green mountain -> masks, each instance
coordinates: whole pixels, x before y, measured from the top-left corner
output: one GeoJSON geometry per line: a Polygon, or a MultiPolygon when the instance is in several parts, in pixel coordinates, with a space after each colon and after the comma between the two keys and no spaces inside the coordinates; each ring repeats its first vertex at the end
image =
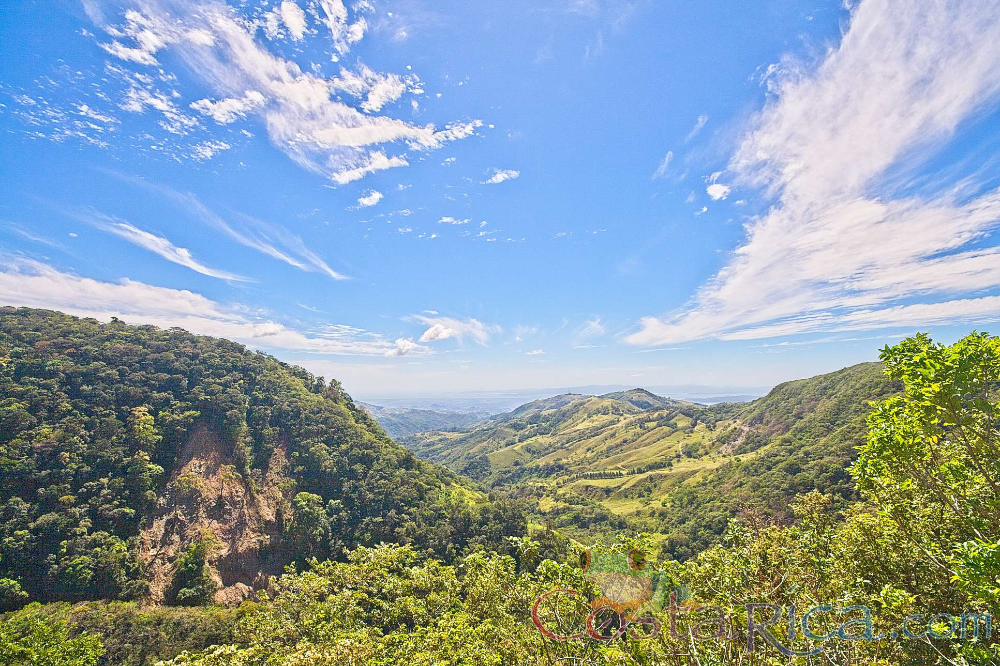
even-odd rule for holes
{"type": "Polygon", "coordinates": [[[472,426],[489,417],[489,412],[465,412],[396,407],[387,407],[366,403],[359,401],[358,405],[372,416],[389,436],[397,441],[415,433],[433,430],[451,430],[462,429],[472,426]]]}
{"type": "Polygon", "coordinates": [[[476,544],[500,544],[504,535],[524,532],[521,517],[513,507],[493,505],[450,471],[420,460],[388,438],[367,412],[357,407],[340,386],[230,341],[120,322],[102,323],[43,310],[0,308],[0,605],[31,599],[139,598],[180,603],[240,600],[290,563],[310,557],[342,557],[344,548],[395,541],[449,559],[476,544]]]}
{"type": "Polygon", "coordinates": [[[668,409],[684,403],[679,401],[657,395],[647,390],[640,388],[630,389],[630,390],[608,393],[601,396],[601,397],[628,403],[642,410],[661,409],[668,409]]]}
{"type": "MultiPolygon", "coordinates": [[[[656,410],[656,416],[627,399],[576,394],[564,394],[527,403],[508,413],[495,416],[464,432],[428,432],[407,439],[406,444],[421,457],[441,463],[478,480],[500,480],[509,483],[529,477],[548,477],[560,474],[586,471],[620,469],[632,462],[643,464],[650,458],[649,450],[638,456],[632,455],[631,433],[656,421],[671,424],[686,411],[691,415],[701,410],[700,406],[670,400],[673,410],[656,410]]],[[[647,401],[640,396],[639,402],[647,401]]]]}
{"type": "Polygon", "coordinates": [[[751,402],[704,406],[664,398],[639,389],[598,396],[569,394],[530,403],[462,432],[427,432],[407,438],[404,443],[419,456],[440,463],[495,488],[505,488],[537,501],[539,519],[576,533],[580,538],[627,525],[664,534],[671,554],[686,558],[717,539],[732,516],[750,511],[781,522],[789,520],[788,501],[796,495],[817,488],[846,501],[854,496],[847,468],[864,438],[867,403],[898,391],[898,386],[884,378],[881,365],[867,362],[829,374],[779,385],[767,395],[751,402]]]}

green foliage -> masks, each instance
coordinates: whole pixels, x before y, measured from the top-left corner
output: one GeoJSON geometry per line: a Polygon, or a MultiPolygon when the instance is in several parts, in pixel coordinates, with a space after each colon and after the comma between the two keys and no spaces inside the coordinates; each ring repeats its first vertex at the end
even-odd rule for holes
{"type": "MultiPolygon", "coordinates": [[[[255,493],[277,451],[287,460],[287,477],[281,485],[287,505],[300,492],[321,498],[325,518],[314,512],[315,524],[297,523],[292,506],[290,522],[309,532],[279,534],[269,545],[270,555],[284,563],[308,557],[341,557],[345,547],[386,542],[410,543],[421,550],[449,559],[487,542],[502,548],[504,535],[523,533],[524,517],[505,514],[508,523],[497,529],[484,498],[464,488],[455,474],[423,462],[387,438],[374,421],[338,385],[229,341],[192,335],[184,331],[76,318],[44,310],[0,308],[0,517],[0,578],[15,582],[32,600],[129,599],[145,594],[145,575],[138,558],[141,531],[148,526],[157,501],[201,503],[203,480],[194,472],[181,474],[182,458],[196,428],[204,427],[222,443],[231,476],[255,493]],[[329,530],[319,538],[324,520],[329,530]]],[[[23,601],[13,584],[4,583],[1,602],[9,606],[23,601]]]]}
{"type": "Polygon", "coordinates": [[[869,418],[869,436],[852,471],[857,478],[860,492],[894,522],[908,545],[980,603],[1000,612],[1000,434],[997,418],[1000,395],[1000,339],[976,332],[950,346],[935,344],[923,333],[881,351],[889,376],[904,382],[904,394],[878,403],[869,418]]]}
{"type": "MultiPolygon", "coordinates": [[[[149,664],[160,658],[171,666],[476,665],[581,663],[623,666],[673,664],[781,666],[787,663],[890,666],[1000,663],[997,635],[957,639],[885,640],[910,615],[1000,613],[1000,434],[996,420],[1000,382],[1000,339],[974,334],[948,347],[919,335],[882,351],[883,366],[867,365],[779,387],[760,402],[684,412],[641,409],[649,397],[635,393],[626,402],[563,396],[493,422],[507,444],[493,450],[482,432],[474,437],[488,461],[517,446],[499,480],[519,497],[494,495],[485,503],[449,475],[398,452],[334,384],[329,386],[259,355],[270,373],[242,375],[263,383],[284,372],[282,388],[298,396],[296,419],[274,417],[284,394],[244,386],[230,394],[217,424],[240,453],[226,472],[235,482],[254,474],[278,444],[290,447],[292,470],[283,511],[285,554],[299,564],[239,608],[141,608],[129,602],[31,605],[0,620],[0,664],[149,664]],[[860,642],[833,633],[819,655],[791,660],[770,647],[749,653],[748,603],[869,608],[871,616],[853,616],[874,639],[860,642]],[[532,622],[535,600],[554,590],[576,590],[555,606],[538,609],[538,618],[568,635],[585,629],[591,602],[618,586],[654,584],[657,592],[631,616],[654,618],[662,629],[654,641],[627,634],[613,641],[545,639],[532,622]],[[571,473],[572,461],[538,464],[532,457],[564,444],[564,425],[597,436],[605,423],[624,428],[609,442],[610,457],[651,444],[659,428],[671,438],[658,459],[571,473]],[[662,509],[691,516],[666,536],[625,532],[613,542],[592,544],[589,575],[578,563],[579,546],[561,533],[559,522],[607,526],[615,517],[598,513],[623,497],[647,505],[629,521],[654,520],[662,509]],[[673,635],[664,597],[666,589],[685,593],[683,631],[673,635]],[[730,456],[726,464],[696,469],[681,453],[695,439],[711,456],[730,456]],[[692,628],[710,617],[733,641],[695,641],[692,628]],[[524,502],[545,503],[544,524],[523,535],[524,502]],[[389,456],[392,464],[373,474],[356,461],[379,467],[380,461],[341,443],[340,436],[389,456]],[[624,555],[635,550],[653,571],[647,579],[634,573],[624,555]],[[343,426],[336,438],[315,427],[314,418],[343,426]],[[380,523],[358,501],[386,509],[380,523]],[[583,495],[623,482],[599,500],[583,495]],[[848,479],[834,469],[850,463],[859,447],[848,479]],[[867,421],[868,439],[858,438],[859,422],[867,421]],[[683,547],[690,556],[683,563],[671,559],[683,547]],[[378,543],[387,533],[403,544],[378,543]]],[[[0,402],[0,448],[0,601],[15,606],[39,586],[58,598],[79,599],[99,585],[115,596],[135,595],[143,579],[134,555],[146,492],[161,492],[175,462],[171,450],[212,407],[212,400],[165,413],[145,388],[96,417],[63,374],[53,383],[53,363],[67,373],[66,349],[85,349],[95,333],[58,345],[23,328],[12,350],[0,376],[7,390],[0,402]],[[62,390],[67,407],[47,402],[62,390]]],[[[213,540],[205,534],[176,559],[172,595],[179,603],[205,603],[215,590],[209,570],[213,540]]],[[[816,646],[799,633],[786,636],[783,627],[766,635],[802,652],[816,646]]],[[[120,339],[135,330],[111,323],[117,358],[130,358],[120,339]]],[[[822,633],[837,627],[829,616],[811,626],[822,633]]],[[[182,478],[178,480],[198,496],[197,478],[182,478]]],[[[201,379],[185,383],[185,392],[206,386],[201,379]]],[[[226,365],[213,378],[234,377],[226,365]]]]}
{"type": "Polygon", "coordinates": [[[0,663],[12,666],[38,665],[43,666],[96,666],[104,650],[99,637],[87,633],[72,637],[66,623],[59,621],[50,621],[41,611],[37,604],[32,604],[18,612],[7,615],[0,624],[0,663]]]}
{"type": "Polygon", "coordinates": [[[177,657],[170,664],[231,665],[378,664],[463,664],[494,665],[532,663],[549,649],[559,651],[559,646],[545,647],[530,620],[530,605],[536,596],[556,586],[586,588],[580,570],[548,561],[535,572],[518,574],[514,560],[508,556],[480,553],[467,557],[460,572],[435,560],[421,560],[412,548],[386,545],[373,548],[360,548],[352,552],[347,563],[315,563],[304,573],[284,576],[276,583],[273,593],[250,606],[236,627],[233,643],[177,657]]]}
{"type": "MultiPolygon", "coordinates": [[[[229,643],[233,640],[233,626],[252,605],[241,608],[142,606],[135,602],[110,601],[74,603],[58,602],[33,606],[40,621],[68,628],[67,637],[73,638],[83,635],[100,638],[105,652],[97,662],[102,666],[150,666],[164,659],[171,659],[184,651],[201,650],[214,645],[229,643]]],[[[8,614],[0,623],[10,618],[17,618],[19,614],[8,614]]]]}
{"type": "Polygon", "coordinates": [[[296,550],[312,557],[316,551],[324,548],[329,536],[330,528],[329,519],[321,496],[312,493],[300,492],[294,498],[292,502],[292,516],[290,528],[290,533],[296,544],[296,550]]]}
{"type": "Polygon", "coordinates": [[[203,537],[194,543],[177,558],[174,564],[174,571],[171,585],[170,596],[175,603],[182,605],[201,605],[210,602],[218,586],[211,576],[208,566],[208,557],[217,542],[209,535],[203,537]]]}

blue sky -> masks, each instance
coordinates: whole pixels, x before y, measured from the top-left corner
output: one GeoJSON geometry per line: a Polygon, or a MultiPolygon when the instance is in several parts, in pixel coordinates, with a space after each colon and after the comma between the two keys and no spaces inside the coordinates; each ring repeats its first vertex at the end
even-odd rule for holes
{"type": "Polygon", "coordinates": [[[598,384],[763,386],[876,358],[878,347],[920,329],[946,341],[1000,319],[1000,167],[1000,6],[991,0],[834,2],[787,0],[744,2],[403,2],[155,0],[6,2],[0,36],[0,301],[226,336],[339,380],[361,396],[598,384]]]}

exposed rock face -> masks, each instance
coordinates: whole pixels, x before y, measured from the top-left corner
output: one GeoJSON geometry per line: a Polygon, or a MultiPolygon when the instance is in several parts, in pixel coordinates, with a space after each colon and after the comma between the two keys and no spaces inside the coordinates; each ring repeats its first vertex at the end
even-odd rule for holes
{"type": "Polygon", "coordinates": [[[282,481],[287,478],[288,461],[284,447],[275,449],[259,487],[255,490],[234,464],[232,448],[223,438],[203,424],[199,424],[180,454],[177,466],[158,501],[150,522],[141,534],[141,559],[148,568],[149,601],[163,603],[170,589],[176,558],[196,540],[211,537],[215,543],[208,560],[211,574],[218,586],[214,601],[227,604],[238,603],[266,584],[268,576],[282,572],[282,555],[267,546],[277,541],[287,500],[282,491],[282,481]]]}

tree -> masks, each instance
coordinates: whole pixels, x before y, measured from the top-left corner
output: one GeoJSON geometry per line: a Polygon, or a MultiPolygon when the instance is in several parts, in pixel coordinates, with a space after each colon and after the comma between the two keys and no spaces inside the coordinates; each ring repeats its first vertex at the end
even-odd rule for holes
{"type": "Polygon", "coordinates": [[[0,612],[12,610],[18,608],[28,602],[28,595],[23,590],[19,582],[15,580],[0,577],[0,612]]]}
{"type": "Polygon", "coordinates": [[[51,621],[42,613],[38,604],[32,604],[20,611],[6,616],[0,624],[0,663],[11,666],[95,666],[104,652],[100,637],[85,633],[74,636],[65,622],[51,621]]]}
{"type": "Polygon", "coordinates": [[[207,561],[212,549],[216,543],[214,536],[209,534],[201,537],[179,556],[175,562],[170,595],[178,605],[200,605],[210,603],[217,588],[217,584],[211,576],[207,561]]]}
{"type": "Polygon", "coordinates": [[[291,533],[294,547],[299,554],[314,558],[321,551],[325,551],[329,539],[330,529],[329,520],[321,496],[306,492],[298,492],[292,501],[291,533]]]}
{"type": "Polygon", "coordinates": [[[942,573],[955,579],[974,597],[996,608],[1000,585],[1000,432],[997,415],[1000,392],[1000,338],[976,332],[949,346],[933,343],[927,335],[919,334],[881,352],[888,376],[903,381],[905,394],[876,403],[868,419],[869,438],[852,470],[859,490],[895,523],[909,543],[942,573]]]}

